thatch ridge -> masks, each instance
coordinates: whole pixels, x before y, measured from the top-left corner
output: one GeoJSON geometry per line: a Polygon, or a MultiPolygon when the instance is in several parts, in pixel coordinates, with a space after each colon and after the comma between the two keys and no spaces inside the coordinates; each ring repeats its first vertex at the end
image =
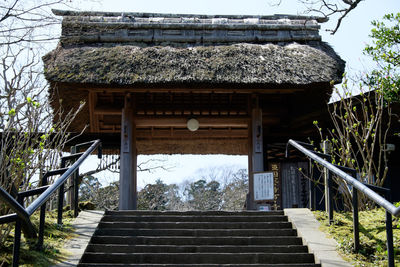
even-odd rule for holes
{"type": "Polygon", "coordinates": [[[178,14],[158,13],[136,12],[115,12],[93,11],[78,11],[66,10],[52,9],[53,14],[60,16],[91,16],[114,17],[143,17],[147,18],[156,17],[172,18],[193,17],[204,19],[217,18],[224,18],[237,19],[250,18],[271,19],[275,20],[279,19],[304,20],[316,20],[321,23],[328,21],[328,17],[312,16],[306,16],[286,14],[262,15],[216,15],[194,14],[178,14]]]}
{"type": "Polygon", "coordinates": [[[344,62],[333,50],[329,45],[322,43],[311,45],[292,43],[284,45],[268,44],[241,44],[218,46],[202,46],[183,48],[165,46],[141,47],[132,45],[107,47],[84,47],[64,48],[60,47],[43,57],[45,65],[45,74],[47,79],[52,82],[79,83],[122,85],[146,84],[153,85],[211,83],[215,85],[221,84],[262,84],[269,85],[273,84],[306,85],[317,83],[341,82],[344,66],[344,62]]]}
{"type": "Polygon", "coordinates": [[[164,46],[180,46],[189,44],[196,45],[223,45],[241,43],[253,43],[260,44],[276,42],[299,42],[320,41],[321,37],[318,32],[320,28],[319,21],[316,17],[304,17],[285,15],[263,16],[259,17],[249,16],[213,16],[166,14],[132,13],[99,13],[95,12],[83,13],[66,13],[63,17],[61,42],[64,47],[69,46],[117,43],[127,45],[134,45],[139,44],[149,46],[159,45],[164,46]]]}

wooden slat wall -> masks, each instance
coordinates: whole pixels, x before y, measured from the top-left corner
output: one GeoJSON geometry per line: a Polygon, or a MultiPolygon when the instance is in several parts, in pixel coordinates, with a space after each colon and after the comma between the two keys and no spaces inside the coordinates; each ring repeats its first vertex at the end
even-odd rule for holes
{"type": "Polygon", "coordinates": [[[284,162],[281,164],[282,188],[282,208],[293,208],[297,207],[302,208],[307,207],[308,199],[308,183],[307,178],[300,173],[299,168],[308,175],[308,168],[306,162],[284,162]]]}

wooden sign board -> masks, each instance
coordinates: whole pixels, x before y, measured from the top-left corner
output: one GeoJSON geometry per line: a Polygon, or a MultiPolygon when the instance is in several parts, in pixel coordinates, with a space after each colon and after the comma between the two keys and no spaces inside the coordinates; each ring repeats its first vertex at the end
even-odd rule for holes
{"type": "Polygon", "coordinates": [[[253,174],[254,180],[254,199],[255,201],[266,200],[274,200],[274,177],[273,172],[264,172],[260,173],[255,173],[253,174]]]}

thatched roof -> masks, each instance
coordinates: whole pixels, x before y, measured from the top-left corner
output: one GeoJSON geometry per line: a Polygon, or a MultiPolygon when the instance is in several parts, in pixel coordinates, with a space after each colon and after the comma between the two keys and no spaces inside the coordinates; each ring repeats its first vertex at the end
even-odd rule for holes
{"type": "Polygon", "coordinates": [[[52,82],[130,85],[202,84],[285,85],[308,85],[314,83],[340,83],[344,69],[344,63],[328,45],[320,41],[319,24],[325,18],[283,15],[263,16],[218,16],[175,14],[92,12],[77,12],[54,10],[54,14],[63,16],[62,36],[59,47],[44,57],[46,78],[52,82]]]}
{"type": "Polygon", "coordinates": [[[279,84],[302,85],[317,83],[341,82],[344,67],[344,63],[327,44],[322,43],[317,46],[303,45],[294,43],[285,45],[266,44],[262,45],[250,44],[240,44],[221,46],[201,46],[185,48],[165,47],[159,46],[142,48],[137,46],[92,47],[58,48],[44,57],[46,78],[50,81],[57,82],[129,85],[140,84],[172,84],[195,83],[232,84],[279,84]]]}

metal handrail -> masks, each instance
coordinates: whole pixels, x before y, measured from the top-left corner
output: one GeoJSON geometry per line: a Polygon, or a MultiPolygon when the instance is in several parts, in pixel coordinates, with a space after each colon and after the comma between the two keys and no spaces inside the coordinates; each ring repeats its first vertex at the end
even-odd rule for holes
{"type": "Polygon", "coordinates": [[[18,200],[16,200],[2,188],[0,186],[0,199],[2,199],[17,215],[23,222],[22,226],[25,234],[30,238],[36,237],[36,233],[35,229],[30,220],[30,216],[21,204],[16,201],[18,200]]]}
{"type": "MultiPolygon", "coordinates": [[[[21,235],[21,228],[26,236],[30,238],[37,236],[36,230],[31,221],[30,217],[36,210],[40,208],[40,219],[38,243],[39,250],[43,244],[43,240],[45,213],[45,203],[51,196],[54,193],[58,190],[60,191],[59,200],[63,198],[64,192],[64,184],[70,176],[79,172],[79,168],[80,166],[94,150],[98,149],[98,157],[101,158],[102,151],[100,139],[94,141],[88,142],[75,146],[80,148],[91,144],[89,148],[83,153],[75,153],[68,156],[62,157],[62,169],[51,170],[45,173],[42,178],[42,186],[38,188],[18,193],[17,195],[17,199],[14,199],[7,191],[0,187],[0,198],[16,213],[0,216],[0,224],[12,222],[16,222],[15,227],[13,259],[13,266],[18,266],[21,235]],[[40,194],[38,198],[31,203],[27,208],[23,208],[23,197],[40,194]],[[47,178],[56,175],[62,175],[51,185],[47,185],[47,178]],[[65,161],[72,161],[74,162],[70,167],[65,168],[65,161]]],[[[61,225],[60,217],[62,217],[62,205],[58,212],[58,221],[61,225]]],[[[76,196],[75,201],[76,209],[78,205],[77,206],[78,197],[76,196]]],[[[75,176],[75,186],[77,189],[77,179],[75,176]]],[[[77,211],[75,209],[76,215],[77,217],[77,211]]]]}
{"type": "MultiPolygon", "coordinates": [[[[400,217],[400,207],[397,207],[377,193],[377,192],[385,194],[390,201],[390,189],[362,183],[355,178],[345,172],[346,170],[356,176],[356,170],[349,168],[332,164],[325,159],[330,155],[323,154],[303,147],[305,146],[310,148],[310,144],[304,145],[304,143],[298,142],[293,140],[289,140],[286,149],[286,156],[288,156],[289,150],[289,146],[293,146],[311,159],[325,168],[327,175],[327,181],[326,179],[327,186],[325,194],[326,211],[328,212],[329,223],[333,223],[333,213],[331,192],[332,188],[331,181],[332,181],[330,171],[344,180],[349,184],[353,186],[352,194],[353,216],[354,251],[359,251],[360,245],[359,232],[358,199],[358,191],[363,192],[363,194],[386,210],[386,229],[387,245],[388,267],[395,267],[393,240],[392,215],[400,217]]],[[[312,206],[311,199],[310,200],[310,206],[312,206]]]]}
{"type": "Polygon", "coordinates": [[[358,190],[362,192],[369,198],[389,212],[396,217],[400,217],[400,207],[397,207],[364,184],[356,179],[350,175],[341,170],[329,162],[316,155],[315,153],[305,148],[299,144],[295,141],[290,139],[287,144],[287,150],[290,145],[294,147],[303,153],[307,156],[320,164],[353,186],[358,190]]]}
{"type": "Polygon", "coordinates": [[[101,140],[95,140],[91,146],[84,152],[72,166],[70,166],[68,170],[59,178],[34,201],[26,208],[26,212],[30,215],[29,216],[33,214],[37,209],[45,203],[56,190],[60,188],[61,185],[65,183],[65,182],[79,167],[86,158],[101,144],[101,140]]]}

